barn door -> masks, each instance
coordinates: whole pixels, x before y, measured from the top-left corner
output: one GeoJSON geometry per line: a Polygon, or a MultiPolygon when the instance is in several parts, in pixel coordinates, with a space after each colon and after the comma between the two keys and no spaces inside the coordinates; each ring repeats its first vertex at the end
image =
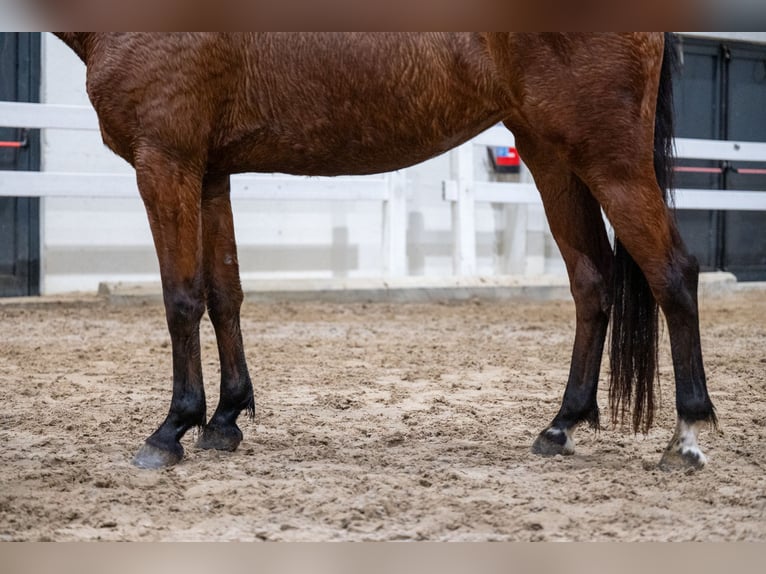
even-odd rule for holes
{"type": "MultiPolygon", "coordinates": [[[[34,295],[39,293],[39,200],[35,198],[0,197],[0,296],[34,295]]],[[[32,102],[39,102],[40,54],[40,33],[13,33],[1,32],[0,37],[0,100],[32,102]]],[[[40,158],[39,133],[27,132],[21,129],[0,127],[0,170],[39,170],[40,158]]]]}
{"type": "MultiPolygon", "coordinates": [[[[678,137],[766,142],[766,46],[692,38],[684,38],[682,72],[675,77],[676,133],[678,137]]],[[[741,280],[766,280],[766,212],[680,210],[677,214],[681,233],[689,248],[699,260],[703,270],[724,270],[732,272],[741,280]]],[[[742,164],[706,161],[681,160],[681,165],[691,170],[676,175],[677,187],[718,189],[724,194],[726,189],[766,190],[766,164],[742,164]]]]}

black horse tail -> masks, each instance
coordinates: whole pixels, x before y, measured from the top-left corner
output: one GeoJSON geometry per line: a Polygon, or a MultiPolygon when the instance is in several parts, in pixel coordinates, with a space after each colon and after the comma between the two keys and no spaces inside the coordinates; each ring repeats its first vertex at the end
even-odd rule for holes
{"type": "MultiPolygon", "coordinates": [[[[641,270],[621,243],[615,238],[613,278],[613,300],[611,321],[609,401],[613,424],[623,419],[633,404],[632,423],[634,432],[647,432],[653,423],[655,407],[655,382],[658,378],[658,330],[659,320],[658,305],[641,270]]],[[[673,115],[672,74],[677,56],[673,34],[665,34],[664,50],[656,106],[654,138],[654,166],[657,182],[667,203],[672,202],[673,156],[673,115]]]]}

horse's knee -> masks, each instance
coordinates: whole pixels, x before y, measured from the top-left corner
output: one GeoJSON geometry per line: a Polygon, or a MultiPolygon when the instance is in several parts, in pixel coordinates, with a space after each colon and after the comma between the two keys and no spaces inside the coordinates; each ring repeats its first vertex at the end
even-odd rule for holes
{"type": "Polygon", "coordinates": [[[164,300],[168,324],[171,334],[176,333],[183,334],[187,331],[193,331],[197,326],[205,310],[204,294],[200,291],[178,288],[165,291],[164,300]]]}

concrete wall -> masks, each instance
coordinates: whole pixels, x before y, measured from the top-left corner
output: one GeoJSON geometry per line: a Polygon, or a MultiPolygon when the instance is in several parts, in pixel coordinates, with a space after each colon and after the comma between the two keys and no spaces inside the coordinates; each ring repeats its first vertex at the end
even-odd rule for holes
{"type": "MultiPolygon", "coordinates": [[[[382,274],[381,238],[382,208],[378,202],[341,203],[337,202],[274,202],[239,200],[233,205],[243,279],[266,277],[374,277],[382,274]]],[[[101,281],[159,281],[159,272],[141,199],[90,199],[48,198],[42,201],[42,292],[95,291],[101,281]]],[[[527,219],[526,208],[479,205],[476,213],[478,270],[481,276],[512,272],[525,274],[564,273],[563,265],[543,219],[535,208],[527,219]],[[523,236],[523,253],[513,252],[506,240],[515,234],[523,236]],[[507,222],[514,222],[514,230],[507,229],[507,222]]],[[[442,200],[441,181],[450,175],[450,160],[446,154],[408,170],[411,194],[408,204],[408,275],[452,275],[451,206],[442,200]]],[[[43,136],[42,169],[47,171],[132,172],[129,165],[106,149],[97,132],[46,130],[43,136]]],[[[84,65],[60,40],[49,34],[43,34],[42,102],[64,104],[87,104],[84,65]]],[[[488,175],[488,159],[477,153],[477,169],[488,175]]]]}

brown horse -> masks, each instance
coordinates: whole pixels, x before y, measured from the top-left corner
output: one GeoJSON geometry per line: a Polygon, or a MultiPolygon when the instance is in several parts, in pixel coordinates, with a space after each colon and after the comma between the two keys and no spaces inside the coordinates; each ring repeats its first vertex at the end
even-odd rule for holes
{"type": "Polygon", "coordinates": [[[576,329],[570,373],[559,412],[533,443],[532,451],[544,455],[574,453],[573,431],[582,421],[598,428],[597,383],[610,314],[612,320],[610,402],[614,422],[632,408],[633,429],[646,431],[652,423],[657,362],[658,306],[663,310],[670,336],[676,387],[677,429],[659,464],[664,468],[703,467],[706,459],[696,443],[700,424],[717,420],[706,387],[699,335],[697,297],[698,266],[683,245],[666,200],[671,170],[671,36],[660,34],[528,34],[500,33],[388,34],[66,34],[58,34],[87,64],[87,90],[97,112],[105,144],[135,167],[158,255],[173,358],[173,393],[168,416],[137,453],[134,464],[153,468],[176,464],[184,454],[179,440],[191,426],[202,426],[198,446],[234,451],[243,437],[235,421],[244,409],[252,415],[255,404],[238,322],[242,300],[229,194],[229,175],[249,171],[315,175],[366,174],[402,168],[442,153],[501,120],[515,135],[518,149],[539,187],[550,227],[566,264],[576,308],[576,329]],[[221,370],[220,403],[208,421],[200,360],[199,324],[206,306],[217,336],[221,370]],[[600,212],[602,208],[616,231],[615,249],[611,248],[600,212]]]}

